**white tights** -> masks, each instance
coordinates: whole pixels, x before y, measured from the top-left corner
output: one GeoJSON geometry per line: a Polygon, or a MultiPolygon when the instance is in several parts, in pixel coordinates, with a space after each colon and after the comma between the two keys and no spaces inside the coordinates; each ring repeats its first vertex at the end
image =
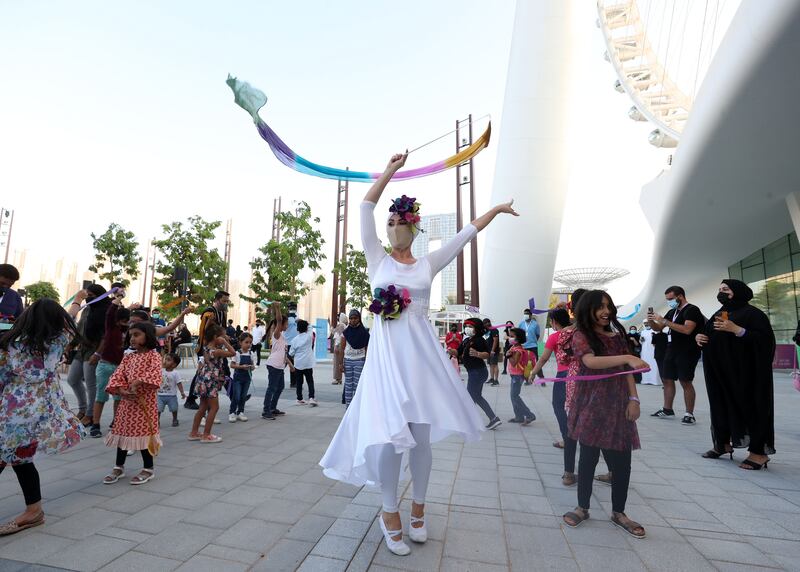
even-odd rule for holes
{"type": "MultiPolygon", "coordinates": [[[[430,424],[423,424],[409,423],[410,431],[417,445],[409,451],[409,466],[412,478],[413,498],[415,503],[421,505],[425,503],[425,498],[432,466],[432,453],[430,441],[430,424]]],[[[388,513],[398,512],[398,504],[397,491],[401,469],[402,453],[396,453],[392,444],[385,444],[380,453],[378,470],[381,483],[383,510],[388,513]]]]}

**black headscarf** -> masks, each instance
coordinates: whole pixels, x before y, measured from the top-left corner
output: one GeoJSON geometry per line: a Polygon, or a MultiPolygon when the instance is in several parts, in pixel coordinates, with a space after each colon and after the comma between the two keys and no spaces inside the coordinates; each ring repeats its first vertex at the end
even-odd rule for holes
{"type": "MultiPolygon", "coordinates": [[[[103,337],[105,329],[105,319],[108,308],[111,303],[110,297],[106,297],[83,311],[88,313],[86,317],[84,335],[89,342],[94,345],[99,344],[103,337]]],[[[105,288],[98,284],[90,284],[87,289],[94,297],[98,297],[106,293],[105,288]]]]}
{"type": "Polygon", "coordinates": [[[356,310],[351,310],[350,316],[358,315],[359,319],[359,325],[355,327],[348,325],[343,334],[348,344],[354,349],[362,349],[368,345],[370,335],[368,330],[365,328],[361,319],[361,314],[356,310]]]}
{"type": "Polygon", "coordinates": [[[723,305],[723,309],[728,310],[733,310],[741,308],[748,304],[749,301],[753,299],[754,294],[751,288],[743,282],[735,279],[725,279],[721,282],[727,285],[733,293],[733,297],[729,299],[723,305]]]}

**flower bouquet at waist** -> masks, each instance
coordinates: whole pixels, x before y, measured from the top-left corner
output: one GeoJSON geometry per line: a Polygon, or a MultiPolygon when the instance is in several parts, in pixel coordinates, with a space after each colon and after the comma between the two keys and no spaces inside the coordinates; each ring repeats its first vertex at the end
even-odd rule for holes
{"type": "Polygon", "coordinates": [[[386,289],[377,287],[374,291],[374,299],[369,307],[370,312],[387,320],[393,320],[398,318],[403,310],[411,303],[410,294],[406,288],[400,289],[393,285],[389,285],[386,289]]]}

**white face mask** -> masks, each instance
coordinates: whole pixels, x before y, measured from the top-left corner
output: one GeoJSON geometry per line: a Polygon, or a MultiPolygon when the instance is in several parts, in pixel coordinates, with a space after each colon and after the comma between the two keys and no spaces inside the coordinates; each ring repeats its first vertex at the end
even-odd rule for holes
{"type": "Polygon", "coordinates": [[[387,234],[391,247],[398,249],[406,249],[410,247],[414,239],[414,236],[411,230],[411,225],[407,224],[404,225],[396,224],[393,226],[387,226],[387,234]]]}
{"type": "Polygon", "coordinates": [[[474,334],[474,328],[469,326],[468,326],[464,328],[464,332],[466,336],[473,336],[474,334]]]}
{"type": "Polygon", "coordinates": [[[528,321],[532,319],[530,318],[533,317],[529,314],[524,314],[524,318],[523,319],[524,321],[528,321]]]}

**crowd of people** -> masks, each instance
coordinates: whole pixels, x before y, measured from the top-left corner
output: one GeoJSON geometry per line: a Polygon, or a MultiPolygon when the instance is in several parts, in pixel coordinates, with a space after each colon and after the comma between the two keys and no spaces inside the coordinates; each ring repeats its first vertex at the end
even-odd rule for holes
{"type": "MultiPolygon", "coordinates": [[[[593,483],[611,485],[612,523],[637,539],[647,536],[643,526],[625,515],[633,451],[641,446],[636,424],[641,414],[638,385],[663,385],[663,405],[652,418],[675,419],[676,380],[681,384],[685,408],[681,423],[696,425],[694,377],[701,356],[709,403],[713,445],[702,457],[715,460],[745,447],[749,455],[738,465],[745,470],[764,470],[774,452],[772,359],[776,340],[767,316],[749,303],[754,293],[744,282],[726,279],[719,287],[720,308],[708,320],[680,286],[671,286],[663,293],[669,310],[662,316],[649,307],[643,327],[622,327],[612,297],[603,290],[580,291],[547,314],[548,334],[543,338],[539,323],[526,308],[519,323],[494,324],[477,316],[451,326],[442,346],[426,315],[432,280],[476,234],[501,214],[517,215],[510,203],[497,206],[472,222],[442,248],[417,261],[411,254],[418,203],[405,196],[394,201],[386,224],[392,250],[385,250],[377,237],[373,210],[387,183],[406,158],[398,154],[366,196],[361,208],[362,236],[372,286],[406,288],[401,297],[376,313],[371,329],[365,328],[360,310],[339,314],[330,334],[334,385],[341,385],[345,415],[320,463],[326,476],[356,485],[378,484],[384,504],[380,522],[387,548],[396,555],[408,554],[398,510],[397,488],[403,452],[409,453],[413,499],[408,537],[415,542],[426,542],[425,499],[432,463],[431,444],[455,433],[470,442],[503,423],[483,395],[484,387],[498,387],[501,375],[509,375],[509,395],[513,416],[508,421],[528,428],[538,418],[523,397],[523,387],[543,378],[545,365],[555,356],[556,372],[552,385],[552,407],[561,435],[552,445],[563,450],[563,486],[577,486],[577,507],[563,515],[564,525],[576,528],[589,518],[593,483]],[[609,472],[595,475],[601,453],[609,472]]],[[[0,333],[0,473],[10,463],[22,489],[26,510],[0,528],[1,536],[45,523],[35,454],[63,452],[87,437],[102,438],[114,451],[114,465],[101,482],[111,485],[125,477],[125,459],[139,451],[143,466],[128,482],[140,486],[155,478],[155,459],[161,446],[161,414],[169,408],[172,427],[179,427],[178,393],[194,414],[187,438],[205,445],[224,441],[214,431],[223,391],[230,397],[228,423],[248,422],[245,407],[265,348],[267,383],[260,417],[271,422],[286,414],[278,408],[288,370],[297,405],[318,406],[314,379],[316,335],[308,321],[298,318],[296,305],[271,304],[268,323],[258,319],[250,331],[226,318],[230,295],[221,289],[201,313],[196,344],[183,318],[195,309],[188,306],[167,324],[159,312],[134,303],[126,305],[123,284],[90,285],[77,293],[66,309],[46,297],[25,308],[13,287],[20,274],[11,265],[0,265],[0,314],[9,317],[10,328],[0,333]],[[175,349],[191,343],[200,359],[187,390],[177,371],[182,361],[175,349]],[[70,411],[61,386],[59,371],[63,365],[78,408],[70,411]],[[114,403],[109,429],[104,436],[101,421],[106,402],[114,403]]]]}

